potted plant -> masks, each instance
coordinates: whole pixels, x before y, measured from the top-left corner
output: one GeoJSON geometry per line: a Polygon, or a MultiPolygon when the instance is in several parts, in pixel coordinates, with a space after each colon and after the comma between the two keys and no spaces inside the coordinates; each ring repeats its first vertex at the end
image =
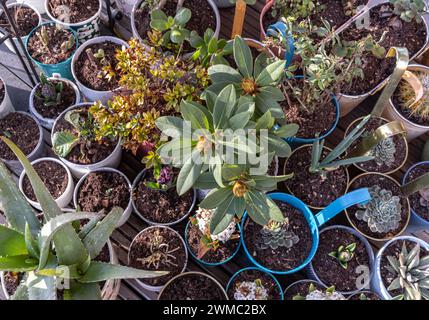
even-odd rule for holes
{"type": "Polygon", "coordinates": [[[71,68],[74,79],[83,95],[90,101],[101,101],[102,104],[106,104],[108,100],[114,96],[114,90],[119,89],[119,80],[115,74],[110,74],[110,70],[115,68],[116,64],[115,56],[118,51],[127,46],[126,42],[118,38],[109,36],[101,36],[88,41],[79,47],[73,57],[71,68]]]}
{"type": "Polygon", "coordinates": [[[359,300],[357,301],[375,300],[373,301],[381,300],[380,296],[375,293],[371,291],[361,291],[349,296],[347,299],[348,300],[354,301],[359,300]]]}
{"type": "Polygon", "coordinates": [[[157,271],[164,270],[169,272],[168,275],[152,279],[140,279],[139,281],[146,290],[156,291],[160,291],[164,285],[176,276],[181,274],[185,271],[188,261],[188,255],[185,243],[181,236],[174,230],[169,227],[163,226],[152,226],[143,230],[132,240],[128,254],[128,265],[135,268],[139,269],[157,271]]]}
{"type": "Polygon", "coordinates": [[[276,278],[272,275],[254,267],[248,267],[238,271],[232,276],[227,285],[226,290],[229,300],[283,300],[283,292],[281,286],[276,278]]]}
{"type": "Polygon", "coordinates": [[[414,237],[403,236],[395,238],[386,243],[379,251],[376,257],[374,278],[373,283],[375,288],[375,292],[385,300],[429,300],[429,297],[426,286],[429,277],[428,272],[429,267],[427,262],[428,258],[429,245],[422,240],[414,237]]]}
{"type": "Polygon", "coordinates": [[[15,111],[15,110],[10,99],[10,97],[7,86],[3,79],[1,77],[0,80],[0,119],[4,117],[9,113],[15,111]]]}
{"type": "Polygon", "coordinates": [[[347,190],[349,192],[358,188],[368,188],[372,198],[368,203],[351,207],[346,210],[346,215],[351,225],[358,231],[366,237],[375,241],[385,241],[401,234],[406,228],[409,222],[410,216],[410,206],[409,201],[403,192],[398,182],[392,178],[386,175],[377,173],[364,173],[354,178],[350,183],[347,190]]]}
{"type": "Polygon", "coordinates": [[[54,152],[69,168],[74,176],[80,178],[88,172],[99,168],[106,167],[116,168],[120,162],[122,153],[120,140],[107,138],[96,139],[95,133],[97,126],[88,110],[92,104],[84,103],[70,107],[60,114],[54,123],[51,134],[52,146],[54,152]]]}
{"type": "Polygon", "coordinates": [[[344,295],[336,291],[334,286],[328,288],[324,290],[318,289],[312,284],[310,284],[307,292],[302,295],[299,294],[293,297],[293,300],[347,300],[344,296],[344,295]]]}
{"type": "Polygon", "coordinates": [[[200,272],[185,272],[171,279],[162,289],[158,296],[158,300],[228,300],[226,292],[220,283],[213,277],[200,272]]]}
{"type": "Polygon", "coordinates": [[[218,266],[226,263],[233,259],[239,250],[240,246],[240,226],[235,220],[231,221],[227,228],[219,234],[211,234],[209,226],[215,210],[209,210],[201,208],[198,208],[195,215],[190,218],[185,230],[185,241],[191,256],[204,265],[211,266],[218,266]]]}
{"type": "MultiPolygon", "coordinates": [[[[27,3],[8,3],[7,6],[9,12],[19,32],[18,36],[20,37],[23,43],[25,43],[27,38],[31,31],[42,23],[42,18],[39,11],[33,6],[27,3]]],[[[21,51],[17,36],[12,28],[9,24],[8,20],[5,13],[0,9],[0,26],[13,36],[13,40],[20,52],[21,51]]],[[[9,39],[6,43],[6,46],[14,53],[14,49],[9,39]]],[[[5,36],[1,32],[0,35],[5,36]]]]}
{"type": "Polygon", "coordinates": [[[61,25],[74,30],[77,34],[79,43],[83,43],[88,40],[100,35],[100,16],[102,9],[103,1],[99,0],[89,0],[91,1],[81,0],[74,1],[70,0],[45,0],[45,9],[49,19],[61,25]]]}
{"type": "Polygon", "coordinates": [[[74,191],[73,199],[75,207],[85,212],[98,212],[102,210],[109,212],[114,207],[118,207],[123,209],[123,215],[118,223],[117,227],[122,226],[128,219],[132,211],[131,188],[131,184],[128,178],[121,172],[115,169],[109,168],[98,168],[87,173],[78,182],[74,191]]]}
{"type": "Polygon", "coordinates": [[[55,120],[61,113],[70,107],[79,103],[80,103],[80,93],[76,85],[68,79],[62,78],[60,74],[53,74],[53,77],[47,78],[42,72],[40,75],[40,83],[35,86],[30,93],[29,104],[29,111],[39,122],[42,126],[51,131],[55,120]]]}
{"type": "MultiPolygon", "coordinates": [[[[17,111],[8,114],[0,120],[0,135],[7,137],[17,144],[28,158],[31,161],[35,160],[41,157],[45,153],[44,144],[43,132],[42,128],[34,117],[24,112],[17,111]]],[[[17,175],[21,174],[23,167],[13,153],[4,142],[0,141],[0,157],[11,170],[17,175]]]]}
{"type": "MultiPolygon", "coordinates": [[[[60,208],[64,208],[68,206],[73,198],[74,184],[73,178],[69,169],[60,161],[54,158],[41,158],[31,162],[31,164],[47,188],[57,204],[60,208]]],[[[24,170],[21,174],[19,180],[19,188],[29,203],[38,210],[43,210],[38,202],[30,181],[24,170]]]]}
{"type": "Polygon", "coordinates": [[[310,292],[316,290],[316,289],[321,291],[325,289],[325,287],[319,283],[313,280],[307,279],[303,279],[305,280],[299,280],[291,284],[285,289],[284,294],[284,299],[287,300],[294,300],[294,297],[298,296],[301,297],[305,296],[310,292]]]}
{"type": "Polygon", "coordinates": [[[3,210],[8,222],[8,227],[4,226],[0,227],[3,239],[7,239],[3,244],[2,262],[0,271],[7,272],[25,272],[24,281],[18,287],[12,299],[37,300],[55,300],[58,296],[57,288],[63,289],[63,298],[68,300],[73,299],[82,299],[86,300],[101,299],[101,291],[98,283],[112,279],[122,279],[163,276],[165,272],[152,272],[91,260],[101,253],[122,214],[122,209],[116,208],[100,221],[103,216],[99,213],[83,213],[79,212],[63,213],[53,199],[22,151],[7,138],[2,137],[2,141],[10,147],[22,163],[31,182],[37,198],[43,210],[44,220],[42,225],[37,217],[15,184],[4,165],[0,163],[1,182],[2,186],[0,195],[3,210]],[[89,223],[79,232],[72,226],[72,221],[78,221],[84,219],[90,219],[89,223]],[[62,288],[57,286],[57,279],[62,280],[62,288]],[[56,250],[51,250],[54,244],[56,250]]]}
{"type": "Polygon", "coordinates": [[[61,74],[65,78],[72,80],[71,67],[72,57],[78,47],[78,42],[75,33],[70,29],[64,29],[52,22],[46,22],[34,29],[33,29],[26,40],[25,46],[28,54],[32,60],[47,76],[51,77],[55,73],[61,74]]]}
{"type": "Polygon", "coordinates": [[[325,228],[319,232],[319,246],[315,256],[308,266],[308,273],[310,277],[321,283],[326,287],[335,286],[336,290],[344,295],[352,294],[365,288],[369,288],[371,279],[374,269],[374,254],[371,246],[367,240],[358,232],[351,228],[338,225],[325,228]],[[367,277],[362,281],[360,277],[363,272],[366,272],[367,277]]]}

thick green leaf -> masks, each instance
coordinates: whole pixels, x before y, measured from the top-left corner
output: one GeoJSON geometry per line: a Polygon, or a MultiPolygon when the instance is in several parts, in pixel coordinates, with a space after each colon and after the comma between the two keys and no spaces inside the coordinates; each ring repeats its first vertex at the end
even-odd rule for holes
{"type": "Polygon", "coordinates": [[[206,130],[210,128],[209,121],[205,114],[198,108],[194,105],[184,100],[183,100],[180,106],[180,109],[182,116],[185,120],[190,122],[193,129],[206,129],[206,130]]]}
{"type": "Polygon", "coordinates": [[[297,124],[291,123],[292,124],[287,124],[282,126],[274,131],[274,134],[282,138],[287,138],[295,136],[298,133],[299,127],[297,124]]]}
{"type": "Polygon", "coordinates": [[[273,118],[270,111],[267,111],[257,120],[256,125],[256,130],[266,129],[270,129],[274,126],[275,120],[274,116],[273,118]]]}
{"type": "Polygon", "coordinates": [[[18,287],[15,292],[10,298],[10,300],[25,301],[29,300],[29,296],[28,289],[27,285],[25,283],[21,283],[18,287]]]}
{"type": "MultiPolygon", "coordinates": [[[[219,64],[209,67],[208,72],[208,73],[213,83],[222,83],[226,84],[223,86],[225,86],[232,83],[233,84],[237,84],[241,83],[242,79],[243,79],[239,72],[237,71],[233,68],[227,65],[219,64]]],[[[217,93],[221,91],[216,91],[208,90],[217,93]]]]}
{"type": "Polygon", "coordinates": [[[247,44],[239,35],[234,40],[233,49],[234,59],[239,69],[241,74],[246,78],[253,78],[253,62],[252,53],[249,46],[247,44]]]}
{"type": "Polygon", "coordinates": [[[160,130],[165,134],[173,138],[177,138],[182,136],[185,130],[190,130],[187,132],[191,132],[191,128],[180,118],[179,117],[167,116],[166,116],[158,118],[155,122],[155,123],[160,130]]]}
{"type": "Polygon", "coordinates": [[[256,188],[259,189],[266,191],[272,191],[277,189],[277,185],[278,183],[289,179],[293,177],[293,173],[288,175],[276,176],[252,176],[252,178],[256,183],[256,188]]]}
{"type": "Polygon", "coordinates": [[[242,167],[238,165],[224,165],[222,169],[222,176],[224,180],[230,181],[235,180],[240,177],[240,176],[243,172],[244,171],[242,167]]]}
{"type": "Polygon", "coordinates": [[[267,68],[263,69],[257,78],[256,81],[257,84],[262,87],[269,86],[275,84],[277,84],[284,74],[285,62],[284,60],[279,60],[275,62],[274,62],[266,67],[267,68]]]}
{"type": "Polygon", "coordinates": [[[223,89],[218,96],[215,102],[213,113],[213,120],[215,129],[224,128],[234,109],[236,102],[236,91],[233,85],[229,85],[223,89]]]}
{"type": "Polygon", "coordinates": [[[285,220],[280,210],[271,199],[268,198],[265,193],[261,192],[253,191],[248,191],[245,196],[246,204],[246,208],[249,215],[252,220],[261,225],[265,225],[271,220],[279,221],[281,222],[285,220]]]}
{"type": "Polygon", "coordinates": [[[241,218],[243,215],[246,208],[246,203],[244,198],[243,197],[241,198],[236,198],[234,202],[234,211],[237,217],[241,219],[241,218]]]}
{"type": "Polygon", "coordinates": [[[194,184],[197,180],[201,173],[202,167],[203,166],[202,159],[198,150],[194,150],[191,157],[185,162],[182,168],[179,173],[177,180],[176,188],[179,195],[183,195],[192,188],[194,184]]]}
{"type": "Polygon", "coordinates": [[[211,172],[204,172],[199,176],[197,180],[194,184],[194,188],[199,189],[213,189],[218,187],[218,185],[211,172]]]}
{"type": "Polygon", "coordinates": [[[39,259],[40,255],[38,245],[37,240],[31,233],[31,232],[30,228],[28,224],[26,224],[25,235],[24,233],[25,243],[26,247],[29,254],[31,256],[34,258],[39,259]]]}
{"type": "Polygon", "coordinates": [[[175,167],[182,167],[191,155],[193,150],[194,144],[188,139],[176,138],[162,145],[157,151],[161,158],[168,162],[168,160],[171,160],[171,164],[175,167]]]}
{"type": "Polygon", "coordinates": [[[177,24],[184,26],[191,18],[191,16],[192,14],[190,9],[182,7],[176,14],[174,18],[174,22],[177,24]]]}
{"type": "Polygon", "coordinates": [[[262,113],[269,111],[273,117],[277,119],[281,119],[285,117],[284,111],[280,105],[276,100],[272,98],[272,95],[268,92],[260,91],[255,97],[256,108],[262,113]]]}
{"type": "Polygon", "coordinates": [[[255,60],[254,65],[254,77],[257,78],[264,69],[269,65],[270,59],[266,53],[260,53],[255,60]]]}
{"type": "Polygon", "coordinates": [[[208,193],[205,199],[201,202],[199,206],[206,209],[213,209],[217,208],[218,204],[225,201],[232,193],[232,189],[231,187],[227,187],[227,188],[218,189],[214,189],[208,193]]]}
{"type": "Polygon", "coordinates": [[[55,153],[56,154],[60,157],[65,158],[79,142],[79,137],[68,131],[63,131],[61,132],[55,132],[52,138],[52,147],[55,153]]]}
{"type": "MultiPolygon", "coordinates": [[[[58,284],[55,277],[47,276],[42,276],[38,275],[34,272],[29,272],[26,280],[26,284],[28,288],[29,298],[31,300],[56,300],[57,294],[58,284]]],[[[47,263],[47,268],[54,268],[57,266],[56,262],[56,258],[51,254],[47,263]]]]}
{"type": "Polygon", "coordinates": [[[235,210],[234,202],[236,197],[232,193],[221,203],[219,203],[211,219],[210,224],[210,233],[216,235],[225,230],[234,217],[235,215],[234,208],[235,210]]]}
{"type": "Polygon", "coordinates": [[[26,250],[25,240],[24,236],[20,233],[14,230],[0,224],[0,257],[16,256],[21,255],[27,255],[28,253],[27,248],[26,250]]]}
{"type": "Polygon", "coordinates": [[[28,255],[24,255],[5,257],[0,257],[0,271],[22,272],[31,271],[36,269],[38,265],[38,261],[36,259],[32,258],[27,254],[28,255]]]}
{"type": "Polygon", "coordinates": [[[268,134],[268,136],[261,136],[261,141],[269,143],[268,144],[269,152],[275,152],[276,155],[280,157],[289,157],[291,153],[291,149],[288,143],[284,140],[272,134],[268,134]]]}
{"type": "Polygon", "coordinates": [[[79,301],[94,300],[102,300],[100,285],[97,283],[80,283],[72,280],[70,289],[65,291],[64,296],[64,300],[75,300],[79,301]]]}

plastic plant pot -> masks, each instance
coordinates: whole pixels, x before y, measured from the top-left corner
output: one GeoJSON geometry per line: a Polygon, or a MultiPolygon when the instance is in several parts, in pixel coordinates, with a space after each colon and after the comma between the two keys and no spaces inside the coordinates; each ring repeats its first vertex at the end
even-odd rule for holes
{"type": "Polygon", "coordinates": [[[75,39],[75,50],[73,54],[66,60],[56,64],[45,64],[38,61],[32,57],[28,51],[28,46],[30,37],[43,26],[50,26],[56,24],[53,22],[47,22],[40,25],[31,31],[27,38],[26,37],[25,46],[27,53],[30,58],[37,66],[39,68],[43,71],[43,73],[49,77],[53,76],[55,74],[60,74],[64,78],[71,80],[73,80],[73,76],[71,72],[71,65],[74,55],[77,51],[79,44],[76,33],[71,28],[65,29],[72,33],[75,39]]]}
{"type": "MultiPolygon", "coordinates": [[[[72,175],[69,169],[60,160],[53,158],[41,158],[31,162],[32,167],[33,166],[38,163],[43,162],[53,162],[58,164],[62,166],[66,170],[68,182],[65,190],[55,201],[60,208],[64,208],[67,207],[73,198],[74,187],[74,183],[72,175]]],[[[26,199],[30,204],[32,206],[38,210],[42,211],[40,204],[36,201],[29,199],[23,190],[23,182],[26,175],[25,170],[21,174],[19,180],[19,188],[24,195],[26,199]]]]}
{"type": "MultiPolygon", "coordinates": [[[[37,119],[42,126],[48,130],[52,130],[53,125],[55,121],[55,119],[47,118],[43,117],[37,110],[34,105],[34,98],[36,91],[40,84],[37,84],[32,90],[30,94],[29,101],[29,110],[32,115],[37,119]]],[[[81,102],[81,98],[80,93],[78,88],[73,82],[68,79],[61,77],[61,74],[55,73],[47,80],[55,80],[65,82],[73,88],[76,96],[75,103],[73,104],[78,104],[81,102]]]]}
{"type": "Polygon", "coordinates": [[[6,84],[6,83],[3,78],[0,77],[0,82],[3,83],[4,91],[4,97],[2,101],[0,101],[0,119],[4,117],[8,114],[15,111],[15,110],[12,103],[10,99],[10,96],[8,91],[8,87],[6,84]]]}
{"type": "Polygon", "coordinates": [[[288,204],[300,211],[306,219],[312,235],[312,246],[309,254],[301,265],[291,270],[270,270],[255,260],[252,254],[248,250],[245,243],[245,223],[248,218],[247,212],[246,211],[242,219],[242,234],[241,239],[243,248],[248,259],[256,266],[266,272],[279,275],[286,275],[295,273],[306,267],[312,260],[317,250],[319,242],[319,228],[340,213],[346,208],[358,204],[362,204],[372,199],[367,188],[362,188],[349,193],[337,199],[315,216],[308,206],[299,199],[291,195],[283,193],[272,193],[268,196],[273,200],[281,201],[288,204]]]}
{"type": "Polygon", "coordinates": [[[226,287],[226,292],[228,292],[233,282],[238,275],[243,272],[249,270],[256,270],[266,274],[268,276],[275,282],[279,290],[280,296],[280,300],[284,300],[284,295],[283,290],[278,280],[270,273],[260,268],[254,267],[246,267],[248,268],[244,268],[236,272],[230,279],[226,287]]]}
{"type": "Polygon", "coordinates": [[[295,285],[303,283],[307,283],[308,285],[313,284],[317,285],[323,288],[327,288],[322,284],[314,280],[308,279],[302,279],[304,280],[300,280],[296,281],[288,286],[284,291],[284,298],[286,301],[288,290],[289,290],[295,286],[295,285]]]}
{"type": "MultiPolygon", "coordinates": [[[[344,231],[350,233],[358,238],[364,245],[369,258],[369,277],[367,282],[363,284],[362,288],[351,291],[336,291],[344,295],[349,295],[369,288],[370,283],[374,270],[374,253],[372,248],[370,244],[367,239],[354,229],[346,226],[338,225],[327,227],[320,231],[319,238],[321,233],[331,230],[335,229],[339,229],[344,231]]],[[[330,285],[324,283],[318,276],[316,271],[313,266],[312,262],[306,267],[306,271],[309,277],[310,278],[321,284],[325,287],[330,287],[330,285]]]]}
{"type": "MultiPolygon", "coordinates": [[[[241,245],[241,241],[239,239],[237,247],[232,255],[225,260],[220,262],[212,263],[207,262],[200,259],[193,253],[188,242],[188,232],[190,225],[191,221],[188,221],[187,225],[186,226],[184,235],[185,239],[186,246],[189,253],[197,262],[203,265],[210,267],[220,266],[226,264],[232,260],[236,256],[240,249],[241,245]]],[[[236,224],[236,228],[239,232],[241,235],[241,226],[238,224],[236,224]]]]}
{"type": "Polygon", "coordinates": [[[219,9],[220,8],[227,8],[235,6],[235,4],[230,1],[232,0],[213,0],[213,1],[219,9]]]}
{"type": "Polygon", "coordinates": [[[68,23],[57,19],[51,14],[49,6],[49,0],[45,0],[45,10],[50,20],[54,21],[56,23],[66,27],[72,29],[76,32],[79,42],[79,43],[83,43],[90,39],[94,38],[100,35],[100,15],[102,10],[103,2],[102,0],[99,0],[99,8],[97,12],[93,16],[86,20],[81,22],[73,23],[68,23]]]}
{"type": "Polygon", "coordinates": [[[371,291],[365,290],[364,291],[360,291],[353,294],[348,297],[347,300],[357,300],[355,299],[351,299],[354,297],[362,294],[367,295],[376,295],[381,301],[381,297],[379,297],[377,293],[371,291]]]}
{"type": "Polygon", "coordinates": [[[278,53],[279,57],[285,59],[286,63],[285,67],[288,67],[291,63],[295,53],[294,40],[292,36],[288,31],[287,26],[284,22],[279,21],[274,24],[268,27],[267,31],[267,35],[276,37],[278,33],[281,33],[284,38],[287,39],[288,44],[288,48],[281,48],[278,53]]]}
{"type": "Polygon", "coordinates": [[[132,204],[132,195],[131,190],[132,192],[132,186],[130,181],[127,176],[120,171],[116,169],[110,168],[97,168],[99,169],[92,170],[85,174],[78,182],[74,190],[73,197],[73,202],[76,209],[79,205],[79,193],[80,189],[90,173],[104,173],[102,172],[110,173],[116,173],[120,175],[125,181],[127,185],[129,192],[130,198],[128,202],[127,206],[124,210],[122,216],[117,225],[117,228],[121,227],[129,218],[133,209],[132,204]]]}

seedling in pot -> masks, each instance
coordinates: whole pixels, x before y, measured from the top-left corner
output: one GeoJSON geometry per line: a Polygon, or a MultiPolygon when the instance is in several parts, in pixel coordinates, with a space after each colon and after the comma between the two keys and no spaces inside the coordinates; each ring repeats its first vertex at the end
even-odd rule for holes
{"type": "Polygon", "coordinates": [[[347,263],[353,259],[354,257],[354,252],[356,248],[356,243],[353,243],[346,246],[342,245],[335,251],[329,253],[329,257],[330,256],[338,260],[338,263],[345,269],[347,269],[347,263]]]}
{"type": "Polygon", "coordinates": [[[155,30],[162,33],[162,45],[167,47],[170,42],[179,45],[183,45],[184,41],[190,37],[190,31],[185,28],[191,17],[191,10],[181,7],[176,13],[175,17],[167,16],[162,10],[158,9],[151,11],[151,21],[150,26],[155,30]]]}
{"type": "Polygon", "coordinates": [[[256,246],[262,250],[270,248],[273,250],[283,247],[288,248],[292,248],[295,244],[299,242],[299,238],[293,231],[289,230],[289,223],[287,217],[283,222],[271,221],[265,226],[260,230],[260,234],[258,238],[256,246]]]}
{"type": "Polygon", "coordinates": [[[224,57],[232,54],[232,43],[228,43],[224,38],[219,40],[214,37],[214,31],[211,29],[207,29],[202,38],[196,31],[192,31],[190,35],[189,42],[192,47],[196,49],[191,58],[195,61],[199,60],[201,65],[208,68],[211,64],[224,64],[229,65],[228,61],[224,57]]]}
{"type": "Polygon", "coordinates": [[[423,16],[426,12],[427,7],[425,1],[421,0],[389,0],[394,6],[393,13],[401,18],[404,22],[410,22],[414,20],[420,24],[423,20],[423,16]]]}
{"type": "Polygon", "coordinates": [[[346,300],[344,296],[341,294],[335,291],[335,287],[331,287],[327,288],[325,292],[321,290],[316,289],[316,288],[312,282],[309,286],[308,293],[306,296],[298,295],[293,297],[293,300],[346,300]]]}
{"type": "Polygon", "coordinates": [[[59,81],[55,84],[55,83],[47,79],[47,78],[42,72],[40,75],[40,94],[37,93],[35,94],[36,98],[43,100],[43,104],[47,107],[51,106],[55,106],[61,103],[62,97],[62,92],[64,88],[63,82],[59,81]]]}
{"type": "Polygon", "coordinates": [[[244,281],[237,284],[234,294],[234,300],[268,300],[269,294],[268,296],[268,291],[263,285],[261,279],[257,279],[253,281],[244,281]]]}
{"type": "Polygon", "coordinates": [[[410,117],[415,117],[419,120],[419,123],[429,123],[429,105],[428,101],[429,97],[429,75],[425,72],[419,72],[417,73],[413,73],[409,80],[415,79],[417,83],[412,85],[410,81],[401,81],[398,87],[396,94],[400,104],[398,107],[401,107],[405,114],[410,117]],[[422,91],[421,96],[416,89],[418,88],[422,91]]]}

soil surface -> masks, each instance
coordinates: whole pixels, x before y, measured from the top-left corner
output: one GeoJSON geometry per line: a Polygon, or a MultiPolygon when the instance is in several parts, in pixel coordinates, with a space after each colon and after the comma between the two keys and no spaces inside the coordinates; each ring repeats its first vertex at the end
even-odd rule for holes
{"type": "Polygon", "coordinates": [[[159,298],[161,300],[225,300],[225,295],[221,289],[214,281],[207,277],[199,274],[188,274],[176,279],[165,288],[162,294],[159,298]]]}
{"type": "Polygon", "coordinates": [[[0,106],[3,101],[5,97],[5,85],[1,79],[0,80],[0,106]]]}
{"type": "Polygon", "coordinates": [[[273,250],[270,248],[262,250],[255,245],[260,236],[260,232],[263,227],[250,219],[246,220],[244,228],[244,241],[248,251],[257,262],[269,269],[275,271],[286,271],[294,269],[301,265],[309,255],[312,244],[312,235],[307,220],[301,212],[288,204],[279,201],[275,201],[282,212],[284,217],[288,219],[289,223],[289,231],[293,231],[299,238],[299,242],[295,244],[290,248],[283,247],[273,250]]]}
{"type": "MultiPolygon", "coordinates": [[[[347,187],[348,179],[347,170],[343,167],[330,171],[326,171],[326,177],[323,179],[320,173],[311,173],[309,170],[311,163],[311,146],[307,146],[295,151],[285,163],[285,174],[295,173],[293,177],[285,181],[285,184],[293,193],[296,196],[307,204],[314,207],[325,207],[345,193],[347,187]]],[[[325,148],[321,158],[322,161],[328,154],[328,150],[325,148]]]]}
{"type": "Polygon", "coordinates": [[[50,12],[52,16],[61,21],[65,22],[64,10],[64,6],[68,6],[68,17],[69,23],[76,23],[85,21],[94,16],[98,11],[101,0],[49,0],[48,5],[50,12]]]}
{"type": "Polygon", "coordinates": [[[308,281],[302,282],[298,282],[294,284],[284,292],[284,299],[287,300],[293,300],[294,297],[299,295],[300,296],[306,297],[309,292],[309,287],[312,282],[313,284],[316,289],[316,290],[320,290],[324,291],[326,289],[322,285],[315,281],[309,280],[308,281]]]}
{"type": "Polygon", "coordinates": [[[356,301],[359,300],[365,300],[365,299],[361,299],[361,295],[363,294],[366,297],[366,300],[383,300],[375,293],[373,292],[362,292],[353,295],[348,298],[348,300],[356,301]]]}
{"type": "Polygon", "coordinates": [[[129,204],[130,198],[130,189],[127,182],[123,176],[118,173],[112,172],[93,172],[88,175],[83,183],[80,187],[78,195],[78,206],[85,212],[98,212],[104,209],[107,214],[115,207],[119,207],[125,210],[129,204]]]}
{"type": "Polygon", "coordinates": [[[361,289],[356,287],[360,282],[358,278],[362,275],[361,274],[358,269],[359,266],[366,266],[370,269],[370,258],[366,249],[365,245],[358,237],[347,231],[342,229],[332,229],[320,233],[319,247],[315,256],[312,261],[312,265],[319,279],[328,287],[335,286],[336,291],[347,292],[351,292],[361,289]],[[356,247],[353,258],[347,264],[347,269],[344,269],[340,264],[336,258],[329,256],[329,253],[337,251],[340,246],[345,246],[355,243],[356,247]]]}
{"type": "MultiPolygon", "coordinates": [[[[411,207],[414,211],[419,216],[429,222],[429,202],[426,201],[418,191],[408,197],[411,207]]],[[[429,171],[429,164],[423,164],[418,166],[411,170],[407,177],[405,182],[407,183],[416,179],[425,174],[429,171]]]]}
{"type": "MultiPolygon", "coordinates": [[[[67,172],[63,166],[55,162],[51,161],[43,161],[34,165],[33,167],[43,182],[54,199],[58,199],[65,191],[67,187],[68,183],[68,177],[67,172]]],[[[29,199],[33,201],[37,201],[34,191],[32,187],[29,179],[27,175],[25,175],[22,184],[24,193],[29,199]]]]}
{"type": "Polygon", "coordinates": [[[16,291],[20,283],[23,279],[23,273],[7,272],[4,273],[4,278],[6,290],[7,292],[10,296],[14,294],[16,291]]]}
{"type": "MultiPolygon", "coordinates": [[[[40,134],[39,128],[33,118],[24,114],[16,112],[7,114],[3,119],[0,119],[0,135],[3,135],[7,137],[21,149],[26,156],[32,153],[39,142],[40,134]]],[[[17,158],[4,142],[0,141],[0,158],[6,160],[17,160],[17,158]]]]}
{"type": "MultiPolygon", "coordinates": [[[[36,12],[30,8],[19,5],[16,5],[8,9],[8,11],[11,15],[12,19],[13,19],[18,30],[18,36],[23,37],[29,34],[39,23],[39,18],[36,12]]],[[[16,37],[16,34],[9,24],[5,13],[0,14],[0,27],[4,28],[4,29],[14,37],[16,37]]]]}
{"type": "MultiPolygon", "coordinates": [[[[394,159],[389,163],[385,163],[381,161],[376,159],[356,164],[357,167],[368,172],[388,173],[400,167],[403,163],[406,157],[407,144],[404,138],[399,135],[395,135],[397,136],[392,137],[395,148],[394,159]]],[[[387,121],[381,118],[371,118],[365,126],[366,132],[362,136],[355,141],[349,149],[351,153],[356,148],[367,134],[372,133],[381,126],[388,123],[387,121]]],[[[358,125],[359,121],[347,130],[346,135],[354,128],[358,125]]]]}
{"type": "Polygon", "coordinates": [[[152,286],[163,286],[171,279],[182,272],[186,263],[186,249],[181,239],[172,230],[165,228],[159,228],[155,227],[145,231],[135,238],[130,248],[130,253],[129,266],[139,269],[157,271],[168,271],[170,274],[152,279],[139,279],[143,282],[152,286]]]}
{"type": "Polygon", "coordinates": [[[273,279],[273,278],[266,273],[259,270],[253,270],[245,270],[241,272],[236,276],[231,284],[227,293],[230,300],[234,300],[234,294],[237,287],[239,287],[240,283],[245,282],[254,282],[255,280],[259,280],[262,282],[262,286],[267,290],[268,294],[268,300],[281,300],[281,293],[277,284],[273,279]]]}
{"type": "Polygon", "coordinates": [[[48,35],[49,41],[46,46],[40,39],[38,35],[41,31],[40,27],[37,32],[33,33],[29,39],[28,44],[28,51],[31,56],[36,60],[41,63],[46,64],[57,64],[61,62],[65,61],[71,57],[74,53],[76,49],[76,43],[68,50],[64,52],[61,47],[63,43],[70,40],[70,36],[75,36],[67,30],[58,28],[54,25],[45,25],[46,31],[48,35]]]}
{"type": "Polygon", "coordinates": [[[145,185],[146,182],[154,181],[152,173],[147,172],[145,177],[138,184],[136,189],[133,194],[135,204],[139,213],[149,220],[155,223],[170,223],[178,220],[187,215],[192,205],[194,194],[192,190],[181,196],[177,194],[176,188],[171,188],[165,191],[151,188],[145,185]]]}
{"type": "Polygon", "coordinates": [[[397,235],[406,225],[409,213],[409,207],[407,199],[401,190],[399,186],[390,179],[376,174],[367,174],[354,181],[350,186],[348,192],[361,188],[368,188],[377,185],[381,188],[392,192],[393,195],[399,197],[402,208],[401,216],[401,220],[397,229],[392,231],[382,233],[372,232],[368,226],[367,222],[357,219],[355,214],[360,208],[356,205],[347,209],[348,216],[353,223],[357,230],[368,236],[378,239],[382,239],[391,238],[397,235]]]}
{"type": "Polygon", "coordinates": [[[75,70],[77,78],[82,84],[91,89],[98,91],[110,91],[115,89],[119,86],[118,82],[119,80],[118,76],[114,77],[109,81],[104,75],[103,71],[103,67],[116,65],[116,51],[121,50],[121,45],[108,41],[102,43],[98,43],[88,46],[80,55],[75,62],[75,70]],[[90,59],[90,55],[86,52],[89,48],[92,52],[92,54],[96,54],[100,49],[104,51],[104,58],[100,59],[94,57],[90,59]]]}
{"type": "Polygon", "coordinates": [[[55,119],[65,110],[73,105],[77,103],[76,98],[76,94],[72,86],[68,82],[55,80],[49,80],[55,87],[59,82],[63,82],[63,89],[61,93],[61,101],[57,104],[46,106],[44,99],[42,95],[42,86],[43,85],[39,84],[34,95],[33,100],[34,106],[37,111],[42,117],[50,119],[55,119]]]}

